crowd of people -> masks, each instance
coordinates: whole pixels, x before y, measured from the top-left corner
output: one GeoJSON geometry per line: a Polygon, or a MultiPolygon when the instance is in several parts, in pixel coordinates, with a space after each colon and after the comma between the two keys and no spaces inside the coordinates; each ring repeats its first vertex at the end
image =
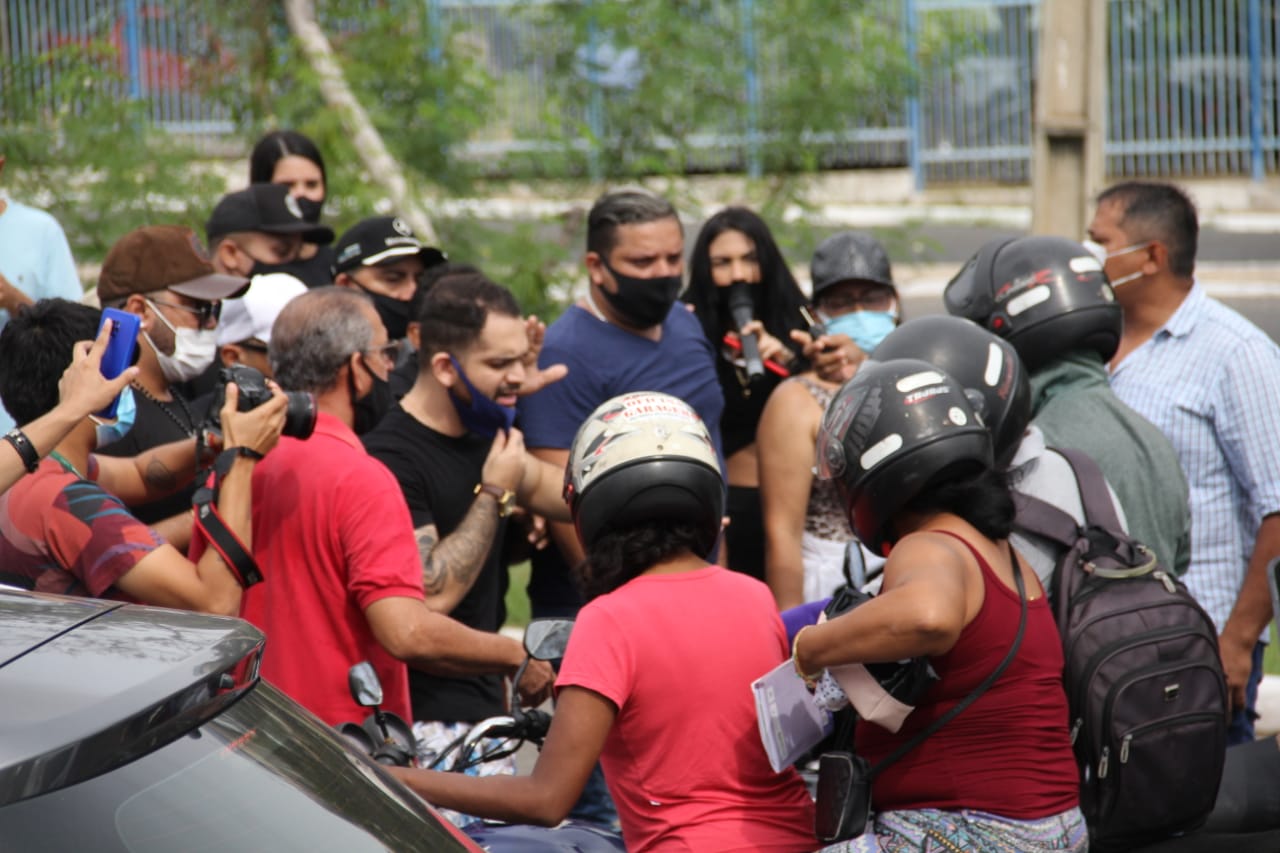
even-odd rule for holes
{"type": "Polygon", "coordinates": [[[610,192],[593,204],[586,221],[585,290],[550,326],[523,314],[510,291],[477,268],[421,242],[399,217],[371,216],[338,235],[321,221],[329,191],[322,154],[303,134],[279,130],[254,146],[247,186],[219,199],[200,234],[160,223],[126,233],[108,252],[96,285],[97,302],[138,318],[135,363],[110,380],[98,368],[117,327],[84,302],[66,241],[50,216],[0,199],[0,417],[0,583],[240,616],[268,635],[261,674],[331,726],[363,717],[346,684],[351,665],[369,660],[385,688],[384,708],[412,721],[421,767],[475,722],[505,712],[505,685],[526,657],[520,643],[502,634],[510,565],[529,559],[532,615],[578,618],[562,667],[532,661],[516,688],[529,704],[556,694],[557,715],[531,778],[496,760],[462,775],[402,770],[401,780],[463,823],[475,816],[554,824],[567,815],[619,826],[630,850],[816,850],[813,803],[795,769],[771,770],[757,732],[749,683],[786,660],[811,688],[840,666],[927,658],[937,676],[899,730],[861,723],[847,745],[872,761],[893,756],[873,788],[874,823],[833,850],[1086,850],[1088,842],[1062,680],[1063,652],[1047,593],[1061,547],[1015,525],[1016,494],[1034,495],[1082,521],[1080,490],[1061,449],[1084,451],[1104,470],[1119,523],[1183,581],[1215,622],[1232,710],[1230,743],[1251,743],[1270,605],[1265,566],[1280,553],[1280,347],[1196,284],[1197,216],[1189,196],[1169,183],[1123,182],[1099,196],[1086,243],[1038,235],[986,244],[945,287],[946,316],[905,319],[887,251],[869,232],[841,231],[814,248],[806,295],[763,218],[745,207],[728,206],[703,222],[687,255],[684,226],[670,202],[642,189],[610,192]],[[862,586],[879,592],[869,603],[793,631],[780,613],[862,586]]]}

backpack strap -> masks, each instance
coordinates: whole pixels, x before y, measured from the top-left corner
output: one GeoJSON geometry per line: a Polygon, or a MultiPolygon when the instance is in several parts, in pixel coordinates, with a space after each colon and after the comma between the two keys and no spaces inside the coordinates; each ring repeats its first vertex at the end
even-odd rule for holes
{"type": "MultiPolygon", "coordinates": [[[[1012,661],[1021,645],[1027,622],[1027,598],[1020,564],[1011,544],[1006,541],[1020,602],[1020,620],[1014,640],[1000,664],[971,692],[951,709],[871,768],[868,773],[868,778],[873,779],[888,766],[897,761],[967,708],[992,686],[1012,661]]],[[[975,551],[965,540],[960,539],[970,550],[975,551]]]]}
{"type": "Polygon", "coordinates": [[[1016,490],[1012,492],[1016,510],[1015,525],[1018,529],[1047,538],[1065,547],[1070,547],[1078,540],[1080,533],[1080,526],[1073,517],[1061,509],[1039,498],[1016,490]]]}
{"type": "Polygon", "coordinates": [[[1095,460],[1078,449],[1053,448],[1067,460],[1071,467],[1075,476],[1082,500],[1086,526],[1097,526],[1112,532],[1121,532],[1122,530],[1104,474],[1095,460]]]}

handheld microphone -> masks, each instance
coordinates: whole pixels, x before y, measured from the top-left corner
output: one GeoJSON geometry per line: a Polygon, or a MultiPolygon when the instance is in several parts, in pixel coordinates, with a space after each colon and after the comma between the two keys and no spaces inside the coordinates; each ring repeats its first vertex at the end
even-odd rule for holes
{"type": "MultiPolygon", "coordinates": [[[[730,288],[728,306],[734,323],[738,330],[754,319],[754,304],[746,283],[734,283],[730,288]]],[[[752,381],[764,375],[764,367],[759,351],[757,334],[743,334],[739,332],[742,345],[742,350],[748,376],[752,381]]]]}

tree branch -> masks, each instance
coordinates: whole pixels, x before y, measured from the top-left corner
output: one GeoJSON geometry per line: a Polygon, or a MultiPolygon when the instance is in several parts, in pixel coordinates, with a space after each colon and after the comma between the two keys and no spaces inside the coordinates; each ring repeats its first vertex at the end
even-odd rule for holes
{"type": "Polygon", "coordinates": [[[438,245],[439,241],[431,220],[425,211],[411,196],[400,165],[389,152],[367,113],[348,85],[328,39],[317,23],[313,0],[285,0],[284,6],[290,29],[298,40],[309,63],[319,79],[322,93],[329,105],[337,110],[344,125],[351,134],[356,149],[369,172],[390,196],[393,207],[414,231],[419,239],[431,245],[438,245]]]}

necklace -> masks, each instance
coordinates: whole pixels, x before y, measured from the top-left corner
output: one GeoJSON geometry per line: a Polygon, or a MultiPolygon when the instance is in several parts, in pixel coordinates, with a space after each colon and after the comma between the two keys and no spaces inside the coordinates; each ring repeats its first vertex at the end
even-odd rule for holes
{"type": "Polygon", "coordinates": [[[586,295],[586,301],[589,309],[594,316],[602,322],[609,323],[609,321],[596,304],[594,294],[594,285],[590,285],[586,295]]]}
{"type": "Polygon", "coordinates": [[[139,382],[135,380],[130,384],[133,388],[162,411],[186,436],[191,437],[196,435],[194,420],[190,410],[180,394],[172,394],[174,400],[182,411],[186,422],[184,423],[165,402],[158,399],[153,395],[139,382]]]}
{"type": "Polygon", "coordinates": [[[58,451],[55,450],[50,452],[49,456],[59,463],[67,472],[73,474],[82,480],[86,479],[70,461],[58,451]]]}

